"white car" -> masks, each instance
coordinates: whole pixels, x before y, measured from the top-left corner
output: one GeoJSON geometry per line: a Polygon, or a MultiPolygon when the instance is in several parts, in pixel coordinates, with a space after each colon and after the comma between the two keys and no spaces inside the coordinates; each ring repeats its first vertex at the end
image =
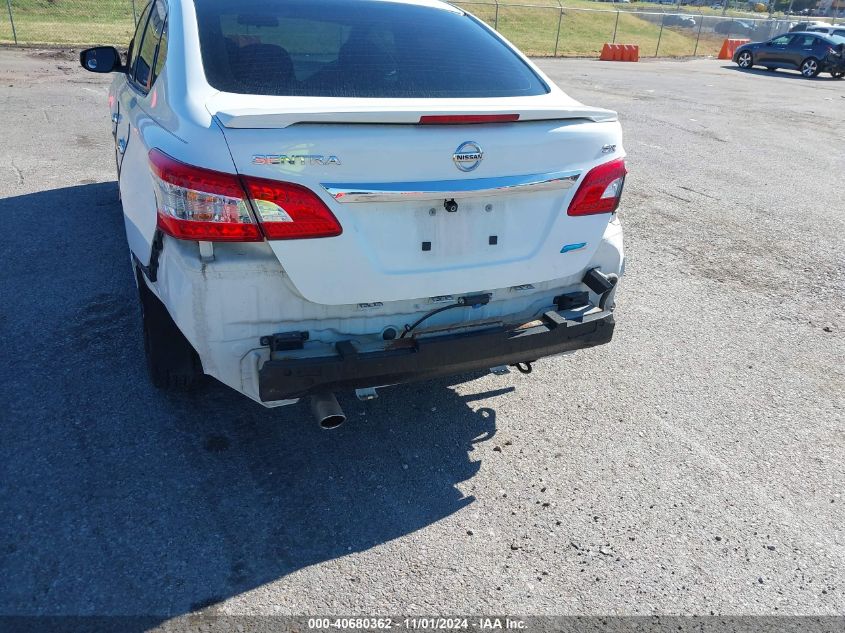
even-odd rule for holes
{"type": "Polygon", "coordinates": [[[80,64],[89,71],[116,73],[109,97],[126,234],[140,292],[147,363],[155,386],[184,389],[206,373],[269,408],[309,397],[322,426],[334,427],[345,419],[333,393],[354,390],[361,399],[375,397],[377,387],[487,369],[504,374],[511,365],[527,373],[535,360],[611,341],[616,284],[623,271],[622,231],[617,213],[626,173],[620,126],[615,112],[583,105],[568,96],[508,42],[478,19],[451,5],[431,0],[154,0],[142,13],[125,63],[114,47],[83,50],[80,64]]]}
{"type": "Polygon", "coordinates": [[[836,36],[845,40],[845,26],[817,25],[819,26],[811,26],[806,29],[807,32],[820,33],[830,36],[836,36]]]}

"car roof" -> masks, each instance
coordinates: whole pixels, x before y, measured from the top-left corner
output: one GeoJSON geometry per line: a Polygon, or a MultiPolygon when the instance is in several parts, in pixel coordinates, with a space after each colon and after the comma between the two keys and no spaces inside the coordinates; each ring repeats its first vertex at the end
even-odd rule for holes
{"type": "Polygon", "coordinates": [[[791,32],[778,34],[766,41],[770,41],[785,36],[798,36],[807,35],[816,37],[830,44],[834,44],[835,45],[840,43],[839,41],[842,37],[821,32],[801,31],[791,32]]]}
{"type": "Polygon", "coordinates": [[[456,7],[449,3],[441,0],[364,0],[370,2],[383,2],[385,1],[397,3],[423,6],[448,10],[461,13],[464,12],[458,7],[456,7]]]}
{"type": "MultiPolygon", "coordinates": [[[[450,11],[456,13],[464,13],[464,11],[444,0],[358,0],[361,2],[388,2],[402,4],[421,6],[440,9],[450,11]]],[[[200,2],[203,0],[194,0],[194,2],[200,2]]],[[[238,0],[232,0],[236,4],[238,0]]]]}

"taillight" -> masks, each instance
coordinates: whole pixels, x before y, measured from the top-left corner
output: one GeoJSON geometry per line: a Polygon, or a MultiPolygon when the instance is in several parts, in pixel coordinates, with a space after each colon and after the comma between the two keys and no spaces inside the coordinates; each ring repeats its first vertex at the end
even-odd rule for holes
{"type": "Polygon", "coordinates": [[[329,237],[340,235],[342,231],[340,224],[322,200],[313,192],[305,187],[291,183],[247,177],[243,180],[252,199],[265,236],[270,240],[295,239],[329,237]]]}
{"type": "Polygon", "coordinates": [[[165,233],[179,239],[203,241],[228,241],[232,242],[269,240],[332,237],[342,234],[342,228],[332,213],[317,195],[305,187],[290,183],[232,175],[196,167],[179,162],[157,149],[152,149],[149,155],[156,191],[158,210],[158,226],[165,233]],[[249,199],[258,215],[258,223],[252,218],[249,199]]]}
{"type": "Polygon", "coordinates": [[[569,205],[568,216],[579,216],[606,213],[613,213],[619,205],[627,172],[624,159],[617,159],[597,166],[587,173],[569,205]]]}
{"type": "Polygon", "coordinates": [[[258,225],[253,221],[242,185],[236,176],[195,167],[180,162],[154,148],[148,155],[157,191],[158,225],[162,231],[178,239],[210,241],[261,241],[262,235],[258,225]]]}

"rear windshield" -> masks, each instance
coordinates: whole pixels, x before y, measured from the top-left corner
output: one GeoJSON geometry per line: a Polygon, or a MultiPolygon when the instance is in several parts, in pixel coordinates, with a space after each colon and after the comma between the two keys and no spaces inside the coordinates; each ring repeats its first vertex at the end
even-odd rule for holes
{"type": "Polygon", "coordinates": [[[470,16],[436,8],[373,0],[196,0],[202,58],[207,80],[215,89],[233,93],[290,96],[399,98],[453,98],[527,96],[548,93],[547,85],[515,54],[470,16]]]}

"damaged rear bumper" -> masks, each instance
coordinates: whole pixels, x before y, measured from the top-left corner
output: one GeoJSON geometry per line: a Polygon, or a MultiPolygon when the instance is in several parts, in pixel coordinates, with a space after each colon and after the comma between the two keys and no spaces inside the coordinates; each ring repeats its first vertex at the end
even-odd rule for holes
{"type": "Polygon", "coordinates": [[[341,341],[335,344],[335,355],[303,358],[274,358],[265,362],[259,370],[259,394],[263,403],[298,398],[314,393],[349,390],[418,381],[536,360],[543,357],[605,344],[611,340],[615,324],[612,312],[595,309],[592,313],[549,310],[540,319],[517,327],[497,326],[469,333],[401,339],[390,342],[383,350],[360,352],[352,341],[341,341]]]}

